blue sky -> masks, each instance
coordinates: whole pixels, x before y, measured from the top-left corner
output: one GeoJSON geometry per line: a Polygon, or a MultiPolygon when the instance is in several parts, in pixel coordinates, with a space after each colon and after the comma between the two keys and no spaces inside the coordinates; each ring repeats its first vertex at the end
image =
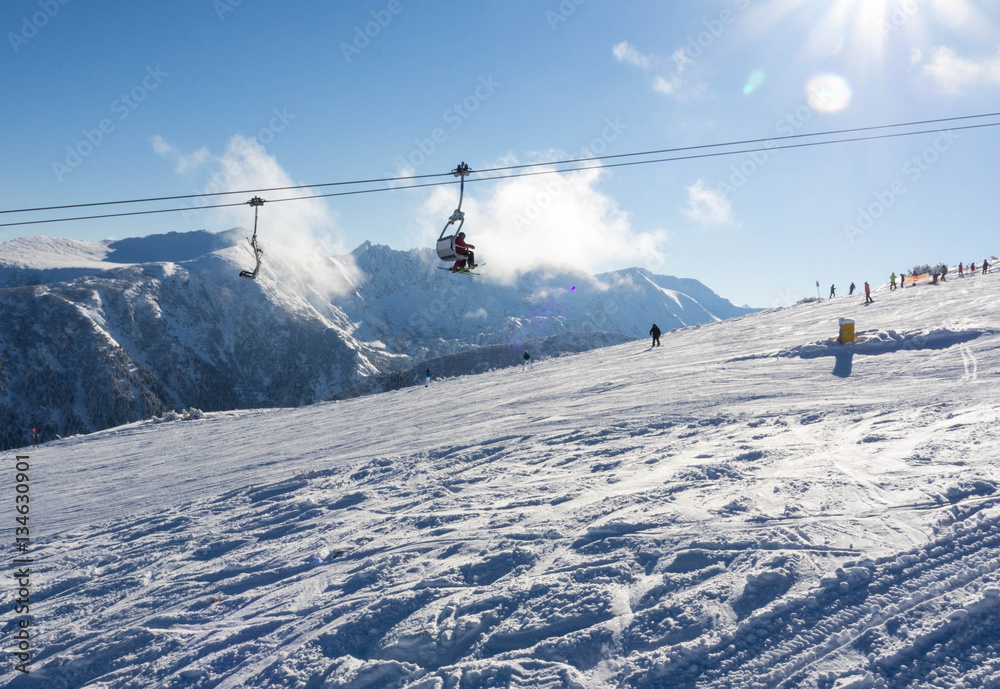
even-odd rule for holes
{"type": "MultiPolygon", "coordinates": [[[[3,209],[449,171],[461,160],[476,168],[549,161],[586,152],[612,154],[1000,111],[1000,10],[992,3],[963,0],[688,0],[615,3],[596,0],[299,2],[180,0],[171,3],[67,0],[7,0],[0,9],[4,125],[1,129],[3,209]]],[[[917,263],[972,261],[997,253],[995,169],[1000,152],[1000,127],[951,136],[933,135],[469,184],[465,206],[469,236],[499,276],[559,261],[594,272],[637,265],[662,273],[697,278],[736,303],[765,307],[793,302],[835,282],[843,292],[851,281],[876,283],[917,263]]],[[[349,250],[367,239],[401,249],[430,245],[457,202],[457,187],[443,187],[263,206],[261,242],[280,242],[288,233],[306,232],[331,250],[349,250]]],[[[97,239],[252,224],[252,211],[249,207],[0,229],[2,240],[32,234],[97,239]]]]}

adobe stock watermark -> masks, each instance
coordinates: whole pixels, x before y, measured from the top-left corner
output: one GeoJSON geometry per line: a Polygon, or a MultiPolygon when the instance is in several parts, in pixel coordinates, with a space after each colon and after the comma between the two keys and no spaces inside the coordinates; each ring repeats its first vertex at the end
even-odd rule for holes
{"type": "Polygon", "coordinates": [[[60,11],[62,7],[68,4],[72,0],[38,0],[37,5],[40,9],[29,16],[23,16],[19,32],[10,31],[7,36],[14,53],[18,54],[21,48],[38,35],[60,11]]]}
{"type": "Polygon", "coordinates": [[[770,308],[773,309],[779,309],[788,307],[797,303],[799,299],[789,286],[775,290],[773,299],[770,308]]]}
{"type": "Polygon", "coordinates": [[[546,10],[545,17],[554,32],[559,26],[559,25],[567,21],[578,9],[582,5],[587,1],[585,0],[561,0],[556,10],[546,10]]]}
{"type": "Polygon", "coordinates": [[[146,66],[146,72],[140,82],[111,102],[110,110],[117,118],[105,117],[98,121],[95,127],[82,129],[82,138],[74,144],[65,146],[66,155],[62,161],[54,160],[51,165],[58,181],[62,182],[66,175],[74,171],[112,134],[116,131],[119,122],[126,120],[149,96],[153,91],[157,90],[169,74],[158,65],[154,67],[146,66]]]}
{"type": "Polygon", "coordinates": [[[227,14],[234,12],[236,8],[242,4],[243,0],[213,0],[212,5],[220,21],[224,21],[227,14]]]}
{"type": "Polygon", "coordinates": [[[857,208],[854,223],[844,223],[843,230],[849,242],[853,244],[855,240],[871,230],[877,223],[897,202],[911,190],[911,185],[917,184],[941,159],[961,137],[956,131],[941,131],[932,144],[903,164],[899,176],[884,188],[873,192],[873,201],[857,208]]]}
{"type": "Polygon", "coordinates": [[[371,19],[363,24],[354,26],[353,38],[350,43],[342,41],[338,46],[348,64],[375,40],[391,24],[395,17],[402,13],[405,8],[401,0],[390,0],[382,10],[374,10],[370,12],[371,19]]]}
{"type": "Polygon", "coordinates": [[[689,38],[686,44],[680,49],[674,52],[671,57],[679,71],[683,71],[688,65],[698,60],[731,26],[737,22],[740,13],[746,10],[751,5],[751,0],[731,0],[736,9],[726,8],[721,10],[717,17],[703,22],[704,30],[689,38]]]}
{"type": "Polygon", "coordinates": [[[881,30],[884,37],[888,35],[899,31],[927,4],[928,0],[903,0],[893,6],[888,16],[882,20],[881,30]]]}
{"type": "MultiPolygon", "coordinates": [[[[770,159],[772,149],[776,148],[779,142],[773,139],[764,142],[759,149],[749,153],[740,164],[731,164],[727,181],[716,184],[716,190],[722,195],[732,195],[741,189],[758,173],[766,166],[770,159]]],[[[775,130],[779,137],[790,137],[796,135],[814,117],[816,110],[808,104],[802,104],[779,119],[775,125],[775,130]]],[[[828,95],[815,89],[808,93],[808,102],[822,108],[828,103],[828,95]]]]}
{"type": "Polygon", "coordinates": [[[415,147],[407,154],[397,154],[393,159],[399,170],[416,169],[423,165],[448,139],[448,132],[458,131],[469,118],[480,109],[483,103],[490,99],[501,85],[492,75],[478,77],[478,82],[472,93],[449,107],[442,113],[442,121],[447,127],[435,127],[427,137],[414,140],[415,147]]]}
{"type": "MultiPolygon", "coordinates": [[[[181,216],[186,225],[190,223],[195,211],[214,202],[212,198],[203,195],[227,191],[231,182],[243,174],[244,170],[243,165],[233,159],[224,164],[220,170],[211,176],[209,180],[203,187],[194,189],[194,193],[199,195],[194,201],[192,207],[181,211],[181,216]]],[[[258,131],[255,136],[250,138],[250,142],[258,145],[263,148],[274,140],[277,134],[283,132],[297,116],[288,112],[287,106],[280,109],[272,108],[272,116],[267,126],[258,131]]],[[[244,152],[248,158],[256,158],[261,155],[260,151],[250,144],[244,152]]]]}
{"type": "MultiPolygon", "coordinates": [[[[549,207],[565,190],[570,183],[563,174],[556,174],[546,185],[543,189],[530,200],[523,212],[516,214],[512,221],[516,230],[522,230],[540,217],[545,209],[549,207]]],[[[591,140],[588,144],[581,146],[570,158],[591,158],[602,155],[607,149],[609,145],[618,139],[621,134],[627,130],[628,126],[622,123],[619,117],[605,119],[605,126],[598,137],[591,140]]],[[[546,165],[541,162],[540,167],[546,165]]]]}

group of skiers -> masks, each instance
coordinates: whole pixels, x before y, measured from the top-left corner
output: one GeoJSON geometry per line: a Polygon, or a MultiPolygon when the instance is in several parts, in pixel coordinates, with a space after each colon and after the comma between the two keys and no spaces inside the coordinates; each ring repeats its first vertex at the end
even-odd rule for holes
{"type": "MultiPolygon", "coordinates": [[[[864,284],[866,299],[866,304],[875,302],[874,301],[871,296],[871,289],[867,280],[864,284]]],[[[835,284],[831,286],[829,298],[836,298],[836,289],[835,284]]],[[[849,287],[849,296],[854,294],[856,287],[854,283],[852,282],[849,287]]]]}
{"type": "MultiPolygon", "coordinates": [[[[942,264],[939,268],[931,271],[931,280],[932,284],[937,284],[946,281],[946,277],[949,271],[947,264],[942,264]]],[[[963,277],[967,274],[971,276],[975,274],[977,270],[975,262],[966,267],[961,261],[958,265],[958,273],[959,277],[963,277]]],[[[984,275],[988,273],[991,266],[985,258],[981,265],[981,273],[984,275]]],[[[890,277],[890,290],[897,289],[897,277],[894,272],[890,277]]],[[[906,271],[903,271],[899,278],[899,287],[904,287],[905,283],[906,271]]],[[[911,272],[914,286],[919,274],[916,269],[911,272]]]]}
{"type": "MultiPolygon", "coordinates": [[[[905,279],[907,272],[903,271],[898,278],[895,273],[891,273],[889,284],[890,291],[905,286],[905,279]]],[[[948,267],[945,263],[939,269],[931,272],[932,284],[945,281],[948,273],[948,267]]],[[[973,275],[977,269],[974,262],[967,267],[961,262],[957,265],[960,278],[966,274],[973,275]]],[[[869,282],[864,283],[866,299],[866,304],[873,303],[869,282]]],[[[988,273],[991,266],[985,258],[981,265],[981,271],[984,275],[988,273]]],[[[829,298],[836,298],[836,288],[835,284],[830,287],[829,298]]],[[[853,281],[850,285],[848,294],[853,296],[856,287],[853,281]]],[[[915,269],[912,273],[914,279],[912,284],[914,284],[918,273],[915,269]]]]}

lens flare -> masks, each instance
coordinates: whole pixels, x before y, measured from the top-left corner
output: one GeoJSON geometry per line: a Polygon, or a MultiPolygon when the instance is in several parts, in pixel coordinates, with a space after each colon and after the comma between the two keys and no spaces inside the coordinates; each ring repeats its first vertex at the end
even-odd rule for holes
{"type": "Polygon", "coordinates": [[[756,69],[750,74],[746,83],[742,90],[745,95],[750,95],[765,82],[766,78],[765,72],[759,69],[756,69]]]}
{"type": "Polygon", "coordinates": [[[821,113],[835,113],[845,110],[850,104],[852,94],[850,86],[845,79],[837,75],[827,74],[813,76],[806,85],[807,102],[812,109],[821,113]]]}

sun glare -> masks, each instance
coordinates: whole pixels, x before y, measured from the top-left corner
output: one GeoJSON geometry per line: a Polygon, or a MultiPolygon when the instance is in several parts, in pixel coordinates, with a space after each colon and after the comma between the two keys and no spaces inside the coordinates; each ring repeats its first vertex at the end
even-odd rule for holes
{"type": "Polygon", "coordinates": [[[809,106],[817,112],[826,113],[835,113],[845,110],[850,104],[852,93],[850,86],[844,78],[837,75],[827,74],[813,76],[806,84],[806,93],[809,106]]]}
{"type": "MultiPolygon", "coordinates": [[[[763,34],[780,26],[791,28],[797,24],[802,35],[800,51],[791,60],[810,65],[818,72],[804,86],[810,105],[819,112],[830,113],[842,111],[851,105],[852,89],[871,79],[886,84],[897,78],[900,67],[911,68],[933,49],[941,28],[983,40],[995,36],[998,30],[973,0],[828,0],[822,3],[811,0],[768,0],[753,9],[751,33],[763,34]]],[[[762,75],[752,73],[743,90],[747,96],[762,85],[762,75]]]]}

